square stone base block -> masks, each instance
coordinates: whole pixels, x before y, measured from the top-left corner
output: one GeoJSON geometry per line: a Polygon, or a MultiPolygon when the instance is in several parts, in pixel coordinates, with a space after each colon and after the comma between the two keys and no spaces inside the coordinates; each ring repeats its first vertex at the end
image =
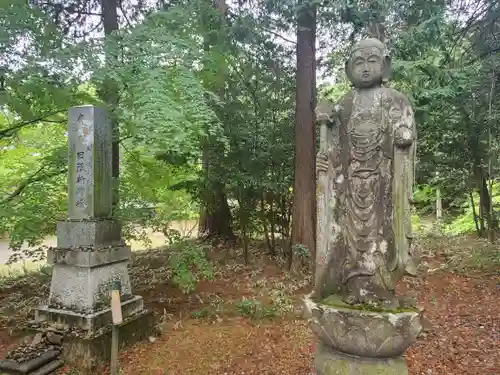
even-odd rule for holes
{"type": "Polygon", "coordinates": [[[48,253],[48,257],[54,263],[49,298],[49,304],[53,307],[59,307],[75,311],[90,312],[103,303],[109,305],[109,297],[110,283],[114,280],[121,280],[121,295],[131,295],[130,279],[128,273],[128,262],[127,257],[130,249],[125,247],[93,252],[85,252],[60,249],[54,250],[48,253]]]}
{"type": "MultiPolygon", "coordinates": [[[[47,306],[40,306],[35,312],[35,320],[40,323],[44,322],[59,323],[71,327],[75,327],[89,332],[92,334],[103,328],[111,325],[112,321],[112,317],[111,308],[103,309],[94,313],[84,314],[68,310],[51,308],[47,306]]],[[[123,319],[126,320],[131,316],[141,314],[144,309],[143,297],[139,296],[133,296],[133,297],[122,302],[121,307],[123,319]]]]}
{"type": "Polygon", "coordinates": [[[319,342],[315,355],[314,364],[317,375],[408,375],[408,370],[404,358],[400,357],[396,358],[364,358],[351,356],[336,352],[319,342]]]}
{"type": "MultiPolygon", "coordinates": [[[[111,337],[112,339],[111,327],[103,333],[90,337],[65,337],[63,343],[63,358],[67,364],[75,367],[84,373],[90,373],[91,370],[100,364],[109,363],[111,352],[111,337]]],[[[119,352],[132,346],[140,341],[148,339],[148,337],[156,334],[155,320],[152,312],[144,310],[143,313],[123,322],[119,327],[118,333],[119,341],[119,352]]]]}

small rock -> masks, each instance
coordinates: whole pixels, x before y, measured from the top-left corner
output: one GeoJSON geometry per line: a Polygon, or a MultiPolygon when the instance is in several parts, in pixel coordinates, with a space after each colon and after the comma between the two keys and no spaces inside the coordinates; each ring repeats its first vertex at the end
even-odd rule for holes
{"type": "Polygon", "coordinates": [[[63,335],[59,334],[55,332],[49,331],[46,335],[46,340],[50,343],[56,345],[61,345],[63,340],[63,335]]]}
{"type": "Polygon", "coordinates": [[[40,323],[35,320],[31,320],[26,324],[30,327],[34,328],[38,328],[40,327],[40,323]]]}
{"type": "Polygon", "coordinates": [[[43,334],[39,332],[40,333],[37,333],[31,343],[31,346],[36,346],[40,344],[42,342],[43,338],[43,334]]]}
{"type": "Polygon", "coordinates": [[[427,318],[423,317],[421,319],[422,324],[422,328],[423,332],[432,332],[433,328],[432,324],[427,318]]]}
{"type": "Polygon", "coordinates": [[[156,340],[156,338],[152,336],[149,336],[148,339],[151,343],[154,343],[156,340]]]}

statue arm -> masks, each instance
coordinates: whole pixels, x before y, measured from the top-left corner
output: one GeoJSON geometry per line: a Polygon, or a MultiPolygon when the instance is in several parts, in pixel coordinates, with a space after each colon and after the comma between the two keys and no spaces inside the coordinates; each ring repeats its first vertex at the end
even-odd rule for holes
{"type": "Polygon", "coordinates": [[[414,258],[412,252],[413,247],[412,242],[411,213],[413,182],[414,184],[415,159],[417,136],[415,121],[413,111],[407,97],[396,96],[397,105],[390,110],[390,115],[392,115],[394,131],[393,188],[393,197],[394,217],[393,228],[395,236],[396,261],[391,266],[392,269],[398,268],[402,274],[415,275],[417,271],[417,259],[414,258]]]}
{"type": "Polygon", "coordinates": [[[408,100],[404,100],[404,104],[402,107],[401,114],[398,122],[397,122],[394,134],[394,140],[395,146],[405,149],[411,146],[415,142],[416,138],[416,129],[414,115],[411,105],[408,100]]]}

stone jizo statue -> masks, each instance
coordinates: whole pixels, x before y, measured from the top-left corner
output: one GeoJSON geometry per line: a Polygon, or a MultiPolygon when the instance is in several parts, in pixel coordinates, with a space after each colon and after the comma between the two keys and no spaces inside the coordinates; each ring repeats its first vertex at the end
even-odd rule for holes
{"type": "Polygon", "coordinates": [[[416,145],[416,132],[413,111],[408,99],[399,91],[384,86],[391,74],[391,61],[384,44],[376,39],[364,39],[355,46],[345,67],[346,73],[354,88],[335,105],[323,102],[315,109],[318,122],[326,124],[321,150],[317,156],[318,190],[322,195],[318,197],[318,236],[317,247],[318,259],[316,285],[312,297],[318,300],[334,294],[350,305],[367,303],[375,306],[400,307],[400,301],[395,298],[394,290],[397,281],[406,274],[416,275],[416,265],[412,255],[411,203],[416,145]]]}
{"type": "Polygon", "coordinates": [[[396,282],[406,274],[416,275],[416,264],[412,255],[411,202],[416,144],[416,133],[413,112],[409,101],[402,93],[384,86],[390,75],[390,60],[384,44],[376,39],[365,39],[355,46],[346,64],[346,72],[354,88],[343,97],[337,105],[321,102],[316,109],[317,118],[321,125],[321,142],[317,162],[318,183],[317,200],[317,256],[315,288],[304,300],[304,313],[318,340],[313,364],[318,375],[358,375],[363,374],[408,375],[403,353],[417,338],[422,328],[422,314],[408,299],[395,297],[396,282]]]}

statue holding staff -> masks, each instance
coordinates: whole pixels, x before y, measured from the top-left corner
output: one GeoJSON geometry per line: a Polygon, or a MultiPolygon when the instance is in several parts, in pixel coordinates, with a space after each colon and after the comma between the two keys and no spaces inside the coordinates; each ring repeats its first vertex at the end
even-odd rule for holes
{"type": "Polygon", "coordinates": [[[370,304],[396,307],[399,303],[394,292],[396,282],[406,274],[416,275],[416,265],[412,255],[411,203],[416,145],[416,131],[413,111],[408,99],[399,91],[384,86],[390,76],[391,62],[384,44],[376,39],[364,39],[355,46],[346,64],[346,73],[354,88],[335,105],[323,102],[316,108],[317,121],[322,125],[320,148],[317,158],[318,188],[317,266],[316,283],[312,298],[323,299],[333,294],[342,296],[343,301],[349,304],[370,304]]]}

